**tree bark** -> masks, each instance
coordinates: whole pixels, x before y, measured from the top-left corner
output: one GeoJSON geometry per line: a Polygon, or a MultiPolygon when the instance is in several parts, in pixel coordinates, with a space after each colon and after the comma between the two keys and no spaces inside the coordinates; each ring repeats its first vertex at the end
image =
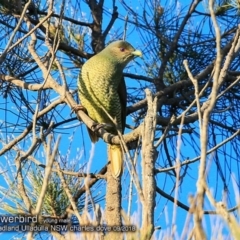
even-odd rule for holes
{"type": "MultiPolygon", "coordinates": [[[[110,163],[108,166],[107,177],[106,201],[106,220],[107,226],[111,227],[116,226],[120,226],[122,225],[121,216],[121,178],[120,176],[117,180],[112,176],[110,163]]],[[[123,239],[123,236],[121,232],[115,231],[111,231],[106,233],[106,235],[104,239],[109,240],[119,240],[123,239]]]]}
{"type": "Polygon", "coordinates": [[[145,118],[142,133],[142,139],[143,143],[142,150],[142,166],[143,172],[142,170],[143,175],[142,177],[143,181],[143,185],[144,203],[142,215],[142,222],[141,239],[151,239],[152,235],[154,231],[154,209],[155,205],[156,185],[154,171],[155,162],[157,157],[157,153],[154,144],[155,131],[156,127],[157,111],[157,98],[153,99],[152,93],[147,89],[145,90],[148,103],[148,109],[147,114],[145,118]]]}

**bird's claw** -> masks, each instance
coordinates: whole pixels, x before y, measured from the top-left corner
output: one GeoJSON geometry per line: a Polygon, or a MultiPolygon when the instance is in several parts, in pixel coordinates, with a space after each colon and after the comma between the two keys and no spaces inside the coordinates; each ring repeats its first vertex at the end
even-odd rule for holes
{"type": "Polygon", "coordinates": [[[78,105],[76,105],[73,107],[70,115],[72,115],[73,112],[77,113],[79,110],[84,111],[86,114],[87,112],[87,111],[85,107],[84,107],[80,104],[78,105]]]}
{"type": "Polygon", "coordinates": [[[93,132],[97,132],[99,129],[104,128],[105,124],[102,124],[96,123],[92,125],[92,130],[93,132]]]}
{"type": "Polygon", "coordinates": [[[86,108],[84,107],[80,104],[79,105],[75,105],[72,109],[72,111],[79,112],[77,111],[81,110],[85,112],[86,112],[86,108]]]}
{"type": "Polygon", "coordinates": [[[104,128],[110,128],[108,127],[112,125],[105,123],[96,123],[94,124],[93,125],[91,130],[94,132],[97,132],[99,129],[104,128]]]}

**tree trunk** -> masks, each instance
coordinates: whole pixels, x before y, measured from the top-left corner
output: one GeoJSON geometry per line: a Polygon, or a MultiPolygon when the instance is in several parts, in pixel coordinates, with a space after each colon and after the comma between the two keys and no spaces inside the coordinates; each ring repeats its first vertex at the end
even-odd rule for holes
{"type": "Polygon", "coordinates": [[[148,108],[147,115],[145,118],[142,133],[142,139],[143,143],[142,150],[142,166],[143,172],[142,170],[143,176],[142,178],[143,182],[143,187],[144,203],[142,215],[142,222],[141,239],[150,239],[154,231],[154,210],[155,204],[156,186],[154,170],[156,158],[157,158],[157,154],[156,150],[154,146],[154,141],[156,124],[157,112],[156,113],[157,107],[157,98],[153,99],[151,92],[146,88],[146,95],[148,103],[148,108]]]}
{"type": "MultiPolygon", "coordinates": [[[[107,227],[111,227],[116,226],[118,227],[122,225],[121,216],[121,176],[117,179],[115,179],[112,175],[111,170],[111,166],[109,165],[108,164],[107,179],[106,201],[106,217],[107,227]]],[[[121,232],[115,231],[111,231],[106,233],[105,239],[110,240],[119,240],[123,239],[123,236],[121,232]]]]}

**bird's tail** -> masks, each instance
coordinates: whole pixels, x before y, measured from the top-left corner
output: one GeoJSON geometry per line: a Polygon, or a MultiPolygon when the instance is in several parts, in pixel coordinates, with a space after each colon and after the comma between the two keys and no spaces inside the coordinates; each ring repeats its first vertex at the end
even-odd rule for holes
{"type": "Polygon", "coordinates": [[[118,178],[122,173],[123,167],[123,154],[120,145],[109,145],[108,143],[108,156],[111,166],[112,174],[114,178],[118,178]]]}

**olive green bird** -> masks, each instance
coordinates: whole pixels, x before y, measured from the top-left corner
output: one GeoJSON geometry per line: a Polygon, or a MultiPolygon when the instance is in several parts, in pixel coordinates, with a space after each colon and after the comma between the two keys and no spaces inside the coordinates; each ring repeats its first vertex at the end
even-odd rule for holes
{"type": "MultiPolygon", "coordinates": [[[[123,71],[127,64],[137,56],[142,56],[141,51],[134,49],[127,41],[115,41],[110,44],[100,52],[91,58],[83,65],[78,83],[79,97],[82,105],[86,110],[89,116],[97,123],[104,124],[104,128],[111,133],[117,135],[117,129],[123,133],[124,132],[126,117],[126,106],[127,100],[126,87],[123,75],[123,71]]],[[[112,145],[108,144],[108,157],[111,165],[112,175],[116,178],[121,175],[123,166],[123,154],[120,145],[112,145]]],[[[98,141],[98,137],[96,133],[88,129],[89,134],[92,142],[98,141]]]]}

